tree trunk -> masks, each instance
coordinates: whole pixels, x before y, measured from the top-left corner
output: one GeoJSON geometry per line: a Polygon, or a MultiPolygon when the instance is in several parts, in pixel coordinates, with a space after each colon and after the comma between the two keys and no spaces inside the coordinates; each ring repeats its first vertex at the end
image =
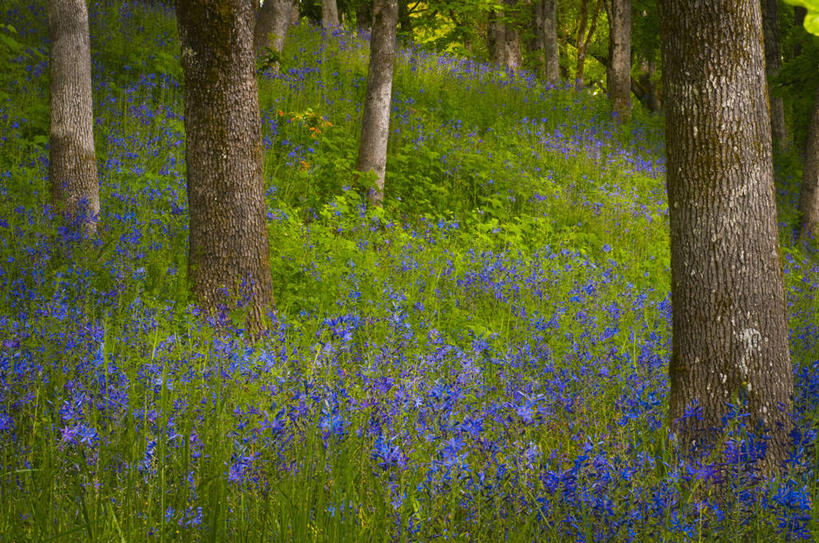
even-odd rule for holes
{"type": "Polygon", "coordinates": [[[560,76],[559,51],[558,47],[557,30],[557,0],[540,0],[538,4],[540,17],[543,23],[539,25],[540,29],[540,34],[541,46],[544,56],[544,71],[543,75],[546,82],[550,84],[558,83],[560,76]]]}
{"type": "MultiPolygon", "coordinates": [[[[515,22],[508,20],[503,23],[505,28],[504,29],[505,66],[512,71],[516,71],[520,69],[522,65],[522,49],[520,35],[515,22]]],[[[510,7],[504,12],[507,18],[516,16],[517,0],[504,0],[504,4],[510,7]]]]}
{"type": "Polygon", "coordinates": [[[487,40],[487,47],[491,63],[496,66],[501,66],[505,64],[504,54],[505,49],[503,44],[505,40],[504,31],[504,27],[499,19],[498,13],[493,10],[488,13],[487,40]]]}
{"type": "MultiPolygon", "coordinates": [[[[770,83],[778,74],[782,64],[780,45],[778,13],[778,0],[762,0],[762,14],[766,70],[770,89],[770,83]]],[[[774,144],[779,151],[783,151],[787,144],[787,135],[785,121],[784,104],[782,96],[775,96],[769,92],[769,99],[771,115],[771,130],[774,144]]]]}
{"type": "Polygon", "coordinates": [[[577,61],[576,68],[575,85],[578,90],[584,87],[583,79],[584,75],[585,59],[587,50],[596,29],[596,25],[602,0],[598,0],[595,6],[588,32],[586,34],[586,27],[588,23],[588,0],[582,0],[581,7],[581,19],[578,27],[577,40],[577,61]]]}
{"type": "Polygon", "coordinates": [[[519,69],[522,63],[521,43],[519,34],[512,23],[508,20],[510,13],[515,7],[517,0],[504,0],[503,4],[511,7],[502,13],[491,11],[489,15],[487,42],[492,64],[514,71],[519,69]]]}
{"type": "Polygon", "coordinates": [[[800,195],[800,202],[799,206],[801,218],[801,226],[800,231],[803,238],[812,234],[819,241],[819,88],[814,100],[813,112],[805,149],[805,162],[803,168],[803,180],[800,195]]]}
{"type": "Polygon", "coordinates": [[[627,122],[631,115],[631,104],[630,100],[631,84],[631,0],[612,0],[609,21],[610,27],[609,60],[607,68],[607,89],[613,112],[621,122],[627,122]]]}
{"type": "Polygon", "coordinates": [[[653,75],[657,69],[653,60],[644,61],[644,69],[643,73],[640,77],[639,82],[645,91],[645,95],[642,100],[644,105],[650,111],[655,113],[660,111],[662,107],[660,96],[658,94],[657,87],[653,79],[653,75]]]}
{"type": "Polygon", "coordinates": [[[98,177],[94,143],[90,48],[88,14],[85,0],[50,0],[48,7],[50,50],[50,95],[51,105],[49,155],[49,174],[51,199],[54,209],[70,223],[81,223],[83,231],[89,236],[96,231],[96,223],[100,210],[98,177]]]}
{"type": "Polygon", "coordinates": [[[295,26],[299,24],[300,17],[299,6],[299,0],[291,0],[292,5],[291,7],[290,22],[290,26],[295,26]]]}
{"type": "Polygon", "coordinates": [[[373,12],[374,21],[371,42],[366,98],[363,115],[361,139],[357,164],[357,170],[361,172],[375,171],[376,179],[376,189],[370,192],[370,200],[373,206],[381,206],[383,202],[391,101],[393,73],[395,56],[398,9],[397,0],[375,0],[373,12]]]}
{"type": "Polygon", "coordinates": [[[269,243],[266,225],[266,209],[262,176],[261,128],[253,45],[253,0],[177,0],[177,18],[182,51],[181,58],[184,80],[187,182],[190,215],[188,272],[196,302],[207,313],[213,315],[238,303],[247,310],[246,328],[253,333],[261,329],[273,304],[269,243]]]}
{"type": "Polygon", "coordinates": [[[257,14],[254,30],[254,48],[257,56],[262,53],[265,47],[269,47],[276,53],[281,53],[290,23],[291,11],[294,7],[292,0],[266,0],[257,14]]]}
{"type": "Polygon", "coordinates": [[[339,18],[336,0],[322,0],[322,27],[325,29],[331,29],[339,26],[339,18]]]}
{"type": "Polygon", "coordinates": [[[774,470],[787,455],[793,387],[772,170],[772,153],[759,0],[661,0],[663,72],[666,109],[667,188],[670,213],[673,335],[670,368],[670,422],[683,447],[697,452],[717,443],[732,404],[749,413],[749,431],[764,431],[769,438],[762,467],[774,470]],[[690,416],[692,406],[702,410],[699,417],[690,416]]]}

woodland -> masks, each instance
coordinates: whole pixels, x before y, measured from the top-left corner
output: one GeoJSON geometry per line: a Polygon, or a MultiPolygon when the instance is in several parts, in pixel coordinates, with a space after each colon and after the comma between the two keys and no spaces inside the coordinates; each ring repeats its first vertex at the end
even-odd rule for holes
{"type": "Polygon", "coordinates": [[[0,541],[166,542],[819,541],[819,239],[819,0],[4,0],[0,8],[0,515],[0,541]]]}

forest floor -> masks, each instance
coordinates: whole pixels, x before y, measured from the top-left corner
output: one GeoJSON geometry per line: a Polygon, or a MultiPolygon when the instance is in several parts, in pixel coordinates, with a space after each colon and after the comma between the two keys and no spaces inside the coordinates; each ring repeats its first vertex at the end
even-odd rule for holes
{"type": "Polygon", "coordinates": [[[796,394],[793,458],[779,479],[766,479],[747,466],[765,441],[745,427],[741,397],[720,446],[700,459],[683,458],[667,428],[667,368],[670,349],[669,245],[661,120],[636,108],[634,121],[622,127],[612,122],[605,98],[590,90],[547,87],[526,73],[508,74],[482,64],[412,48],[401,51],[396,72],[384,210],[366,208],[367,185],[353,172],[367,69],[367,42],[343,31],[327,35],[303,22],[289,34],[279,70],[260,75],[266,192],[277,312],[269,334],[256,342],[243,337],[241,309],[225,308],[221,324],[201,317],[187,296],[187,219],[181,74],[173,13],[128,2],[91,9],[96,144],[103,206],[96,238],[79,239],[57,226],[47,203],[48,73],[45,7],[39,2],[9,0],[0,12],[0,244],[0,540],[174,541],[490,541],[711,541],[815,539],[819,536],[819,472],[819,260],[816,249],[795,243],[793,230],[799,174],[794,157],[777,157],[777,184],[796,394]]]}

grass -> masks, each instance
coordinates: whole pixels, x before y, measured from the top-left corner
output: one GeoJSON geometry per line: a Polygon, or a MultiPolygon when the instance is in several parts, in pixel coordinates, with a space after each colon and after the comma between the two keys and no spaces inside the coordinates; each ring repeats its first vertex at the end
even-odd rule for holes
{"type": "Polygon", "coordinates": [[[279,72],[260,76],[268,213],[277,312],[270,335],[254,343],[242,337],[240,314],[228,311],[226,329],[202,318],[188,298],[186,279],[187,212],[180,75],[173,14],[129,2],[91,9],[97,150],[103,198],[99,234],[94,240],[68,239],[47,208],[48,98],[44,8],[14,0],[4,6],[0,58],[8,68],[0,77],[0,408],[0,541],[355,541],[500,540],[767,541],[817,538],[817,464],[819,287],[815,249],[794,244],[791,233],[796,168],[779,168],[783,250],[797,391],[793,462],[780,480],[765,480],[746,468],[749,443],[739,404],[725,444],[706,459],[683,459],[665,428],[670,327],[668,232],[660,122],[638,111],[626,127],[612,125],[604,98],[569,88],[548,88],[524,74],[510,75],[465,60],[404,49],[397,68],[384,210],[365,208],[366,181],[355,182],[354,165],[368,53],[364,41],[342,31],[330,36],[302,24],[288,37],[279,72]]]}

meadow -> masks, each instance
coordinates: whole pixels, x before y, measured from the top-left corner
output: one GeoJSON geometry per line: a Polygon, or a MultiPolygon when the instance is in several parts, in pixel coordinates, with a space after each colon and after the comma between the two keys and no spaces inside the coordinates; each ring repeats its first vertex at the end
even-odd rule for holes
{"type": "Polygon", "coordinates": [[[88,240],[57,224],[48,204],[48,55],[45,6],[40,2],[9,0],[0,9],[0,369],[0,541],[786,541],[819,539],[819,450],[819,258],[815,244],[797,243],[793,233],[799,178],[796,156],[777,156],[778,203],[796,390],[792,455],[779,478],[766,478],[749,467],[763,440],[745,428],[741,397],[726,427],[726,440],[706,457],[684,458],[667,428],[668,360],[671,348],[668,231],[662,121],[639,110],[625,127],[613,123],[600,90],[548,87],[524,72],[513,75],[464,59],[409,47],[401,50],[396,72],[384,209],[367,208],[367,181],[353,172],[367,72],[368,42],[345,30],[326,34],[302,21],[289,35],[278,71],[264,65],[259,79],[268,217],[277,310],[269,333],[256,341],[243,335],[241,300],[214,319],[199,314],[186,292],[187,224],[181,73],[173,12],[131,1],[92,3],[90,8],[97,150],[102,202],[98,236],[88,240]]]}

